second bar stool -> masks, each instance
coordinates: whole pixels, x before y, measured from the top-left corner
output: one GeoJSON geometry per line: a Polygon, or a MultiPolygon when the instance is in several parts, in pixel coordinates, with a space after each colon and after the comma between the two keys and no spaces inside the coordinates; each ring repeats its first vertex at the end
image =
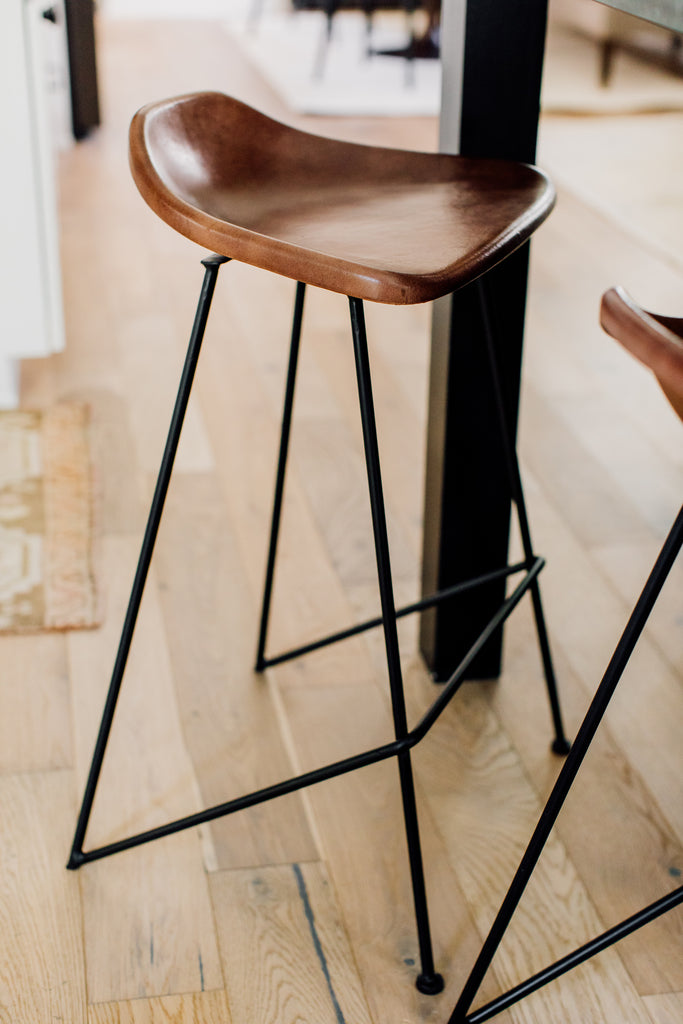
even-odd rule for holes
{"type": "Polygon", "coordinates": [[[504,622],[527,591],[531,594],[555,734],[553,749],[560,754],[567,750],[538,584],[543,560],[533,552],[513,438],[509,434],[484,288],[479,286],[482,322],[500,435],[524,550],[524,559],[400,609],[395,607],[364,316],[364,300],[402,305],[425,302],[470,284],[524,243],[549,213],[554,203],[554,188],[539,170],[519,163],[392,150],[341,142],[296,131],[221,93],[198,93],[149,105],[137,113],[130,128],[130,162],[135,183],[152,210],[172,228],[215,254],[202,259],[205,273],[196,315],[68,865],[72,870],[88,862],[395,756],[398,763],[421,961],[417,986],[422,992],[436,993],[444,986],[433,961],[410,751],[427,733],[458,690],[477,652],[504,622]],[[298,281],[256,668],[260,670],[370,628],[383,627],[395,734],[394,741],[148,831],[91,850],[82,848],[158,529],[219,268],[232,258],[298,281]],[[266,657],[266,639],[306,284],[348,295],[381,603],[380,617],[273,657],[266,657]],[[397,636],[397,618],[430,607],[472,587],[514,576],[520,577],[420,721],[408,726],[397,636]]]}
{"type": "MultiPolygon", "coordinates": [[[[508,928],[603,719],[683,544],[683,506],[678,512],[616,646],[578,731],[572,747],[545,805],[523,856],[447,1024],[483,1024],[516,1003],[683,903],[683,885],[678,886],[652,903],[475,1010],[471,1006],[508,928]]],[[[602,297],[600,319],[603,329],[641,362],[651,369],[674,410],[683,423],[683,319],[650,313],[637,304],[622,287],[609,289],[602,297]]],[[[590,833],[586,822],[586,837],[590,833]]]]}

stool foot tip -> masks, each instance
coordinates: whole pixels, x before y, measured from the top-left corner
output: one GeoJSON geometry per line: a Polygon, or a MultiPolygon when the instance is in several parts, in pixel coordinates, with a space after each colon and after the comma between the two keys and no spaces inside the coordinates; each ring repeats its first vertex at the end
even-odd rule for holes
{"type": "Polygon", "coordinates": [[[68,862],[66,866],[67,870],[76,870],[85,863],[86,857],[81,851],[73,850],[72,849],[68,862]]]}
{"type": "Polygon", "coordinates": [[[561,756],[566,756],[569,752],[571,748],[570,742],[564,737],[554,739],[551,745],[552,752],[561,756]]]}
{"type": "Polygon", "coordinates": [[[425,974],[420,974],[416,980],[416,987],[421,993],[429,995],[435,995],[444,990],[444,980],[442,975],[438,973],[434,973],[429,975],[425,974]]]}

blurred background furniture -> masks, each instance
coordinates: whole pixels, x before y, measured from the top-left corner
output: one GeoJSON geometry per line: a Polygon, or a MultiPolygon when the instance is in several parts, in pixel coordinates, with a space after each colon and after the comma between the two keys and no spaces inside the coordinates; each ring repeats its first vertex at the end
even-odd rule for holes
{"type": "Polygon", "coordinates": [[[599,50],[598,72],[603,86],[609,84],[615,58],[619,50],[631,53],[644,60],[683,75],[683,56],[681,52],[681,44],[683,37],[680,32],[643,20],[647,15],[647,7],[643,6],[640,17],[591,0],[551,0],[550,9],[552,18],[595,40],[599,50]]]}
{"type": "MultiPolygon", "coordinates": [[[[404,46],[392,51],[385,50],[375,51],[384,55],[400,57],[409,62],[417,58],[435,59],[439,57],[438,35],[441,0],[291,0],[295,10],[322,10],[326,16],[326,24],[325,31],[315,68],[315,77],[321,77],[324,73],[325,61],[333,30],[334,17],[340,10],[359,9],[365,13],[367,25],[367,54],[371,55],[374,51],[372,45],[373,15],[379,10],[391,10],[404,11],[406,16],[406,42],[404,46]],[[426,24],[420,31],[414,23],[414,15],[421,10],[426,13],[426,24]]],[[[260,4],[262,0],[255,0],[255,4],[260,4]]]]}

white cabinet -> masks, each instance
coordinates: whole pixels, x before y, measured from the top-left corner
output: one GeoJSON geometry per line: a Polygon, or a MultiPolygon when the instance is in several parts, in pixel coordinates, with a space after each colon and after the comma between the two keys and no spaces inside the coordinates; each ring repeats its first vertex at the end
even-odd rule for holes
{"type": "Polygon", "coordinates": [[[0,16],[0,123],[1,127],[0,168],[0,404],[10,405],[16,402],[16,365],[21,358],[46,356],[64,347],[64,336],[53,147],[51,125],[51,101],[48,91],[49,54],[46,50],[46,32],[63,33],[64,18],[60,0],[3,0],[3,10],[0,16]],[[49,24],[42,13],[53,6],[59,23],[49,24]]]}

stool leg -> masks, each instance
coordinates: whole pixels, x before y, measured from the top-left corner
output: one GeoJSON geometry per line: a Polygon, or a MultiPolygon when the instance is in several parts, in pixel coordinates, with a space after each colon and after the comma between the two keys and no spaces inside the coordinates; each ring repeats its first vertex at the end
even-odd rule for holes
{"type": "MultiPolygon", "coordinates": [[[[536,555],[534,555],[527,512],[516,449],[509,430],[509,422],[494,343],[489,308],[486,296],[484,281],[480,278],[477,283],[479,293],[482,319],[505,461],[512,497],[516,508],[525,558],[530,565],[536,555]]],[[[555,735],[552,745],[553,752],[564,755],[568,752],[570,744],[566,737],[562,717],[556,679],[538,581],[536,578],[530,586],[530,590],[539,645],[546,683],[555,735]]]]}
{"type": "MultiPolygon", "coordinates": [[[[408,728],[399,651],[397,626],[378,447],[363,304],[360,299],[349,298],[366,465],[368,478],[379,586],[395,734],[398,741],[408,736],[408,728]]],[[[419,991],[434,995],[443,989],[443,979],[434,968],[415,793],[410,754],[406,749],[397,755],[403,805],[422,969],[416,983],[419,991]]]]}
{"type": "Polygon", "coordinates": [[[83,844],[91,811],[136,623],[151,560],[192,384],[220,266],[229,260],[221,256],[212,256],[202,260],[205,270],[201,292],[173,413],[146,527],[104,710],[94,751],[67,867],[71,869],[77,868],[83,861],[83,844]]]}
{"type": "Polygon", "coordinates": [[[277,548],[292,416],[305,293],[305,284],[299,282],[297,286],[292,327],[290,350],[282,420],[278,464],[277,468],[270,536],[255,667],[256,672],[261,672],[266,668],[265,650],[274,576],[275,561],[277,548]]]}
{"type": "MultiPolygon", "coordinates": [[[[683,543],[683,507],[675,521],[620,639],[547,802],[509,889],[450,1019],[448,1024],[479,1024],[574,965],[572,958],[562,958],[563,970],[540,972],[538,984],[523,984],[516,988],[514,1001],[507,992],[471,1015],[467,1012],[481,984],[541,854],[566,798],[665,581],[683,543]]],[[[653,919],[654,911],[645,918],[653,919]]]]}

